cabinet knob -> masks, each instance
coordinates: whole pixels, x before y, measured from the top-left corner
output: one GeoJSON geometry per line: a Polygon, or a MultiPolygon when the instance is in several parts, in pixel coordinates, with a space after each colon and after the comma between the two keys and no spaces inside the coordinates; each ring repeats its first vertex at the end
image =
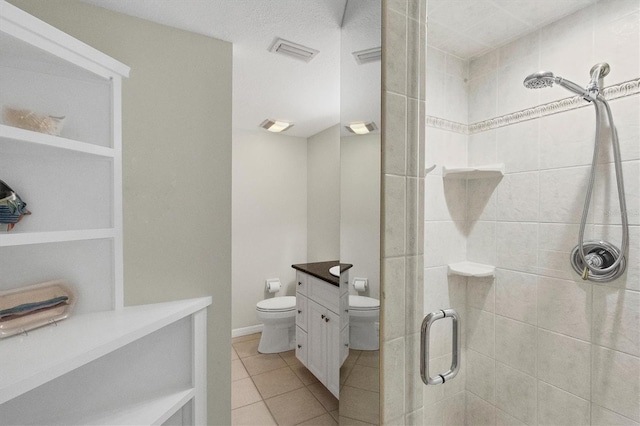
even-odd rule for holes
{"type": "Polygon", "coordinates": [[[325,322],[329,322],[329,318],[327,317],[323,318],[325,319],[325,322]]]}
{"type": "Polygon", "coordinates": [[[344,346],[347,347],[350,345],[347,343],[345,343],[344,346]]]}
{"type": "Polygon", "coordinates": [[[299,310],[297,311],[299,315],[302,311],[300,310],[299,310]]]}
{"type": "Polygon", "coordinates": [[[301,285],[303,283],[299,282],[298,281],[298,285],[301,285]]]}
{"type": "Polygon", "coordinates": [[[298,344],[297,346],[299,349],[303,347],[302,346],[298,344]]]}
{"type": "Polygon", "coordinates": [[[322,314],[321,317],[323,320],[325,317],[325,315],[322,314]]]}

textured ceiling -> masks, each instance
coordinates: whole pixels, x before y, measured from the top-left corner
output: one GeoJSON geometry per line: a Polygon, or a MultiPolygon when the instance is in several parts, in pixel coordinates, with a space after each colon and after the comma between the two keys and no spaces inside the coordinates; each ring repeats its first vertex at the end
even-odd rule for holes
{"type": "Polygon", "coordinates": [[[308,137],[340,122],[340,27],[347,0],[304,1],[300,0],[135,0],[82,0],[87,3],[155,22],[233,43],[233,125],[238,128],[255,129],[266,118],[291,121],[296,125],[285,133],[294,136],[308,137]],[[318,50],[319,54],[309,63],[271,53],[267,50],[277,36],[318,50]]]}
{"type": "MultiPolygon", "coordinates": [[[[83,0],[84,2],[177,28],[205,35],[233,43],[233,124],[235,128],[254,129],[266,118],[291,121],[296,125],[285,133],[295,136],[309,137],[339,122],[374,121],[380,126],[380,61],[357,66],[351,52],[380,46],[380,1],[372,0],[83,0]],[[308,63],[271,53],[267,51],[276,36],[319,50],[318,56],[308,63]]],[[[596,0],[428,0],[428,44],[464,59],[473,58],[588,5],[596,0]]]]}
{"type": "Polygon", "coordinates": [[[523,35],[596,2],[596,0],[428,0],[428,44],[463,59],[468,59],[478,56],[518,38],[523,35]]]}

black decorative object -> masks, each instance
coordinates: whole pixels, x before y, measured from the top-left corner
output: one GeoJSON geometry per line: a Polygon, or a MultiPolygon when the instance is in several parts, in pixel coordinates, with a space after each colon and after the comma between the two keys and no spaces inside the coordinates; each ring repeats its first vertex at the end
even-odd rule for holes
{"type": "Polygon", "coordinates": [[[0,226],[6,225],[6,230],[9,231],[22,219],[24,215],[31,215],[30,211],[26,209],[26,203],[4,182],[0,179],[0,226]]]}

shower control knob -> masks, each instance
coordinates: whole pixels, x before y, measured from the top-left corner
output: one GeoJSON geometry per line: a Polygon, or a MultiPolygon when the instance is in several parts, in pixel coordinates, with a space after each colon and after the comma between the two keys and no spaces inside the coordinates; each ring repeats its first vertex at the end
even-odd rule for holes
{"type": "Polygon", "coordinates": [[[585,258],[588,264],[593,268],[601,269],[605,269],[612,265],[615,261],[615,259],[610,252],[601,248],[593,250],[586,255],[585,258]]]}
{"type": "Polygon", "coordinates": [[[301,282],[298,282],[298,285],[301,285],[301,282]]]}
{"type": "Polygon", "coordinates": [[[299,310],[297,311],[299,315],[302,311],[300,310],[299,310]]]}
{"type": "Polygon", "coordinates": [[[329,322],[329,318],[327,317],[325,317],[325,322],[329,322]]]}
{"type": "Polygon", "coordinates": [[[298,344],[297,346],[299,349],[302,348],[302,347],[303,346],[298,344]]]}
{"type": "Polygon", "coordinates": [[[325,317],[325,315],[321,315],[321,318],[324,319],[325,317]]]}

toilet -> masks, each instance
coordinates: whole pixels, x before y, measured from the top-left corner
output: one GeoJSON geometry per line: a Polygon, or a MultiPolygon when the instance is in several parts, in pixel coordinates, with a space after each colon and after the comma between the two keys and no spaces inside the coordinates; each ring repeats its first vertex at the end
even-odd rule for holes
{"type": "Polygon", "coordinates": [[[288,351],[295,348],[295,330],[296,308],[296,296],[282,296],[266,299],[261,301],[256,304],[256,317],[258,321],[264,325],[258,348],[259,353],[276,353],[288,351]]]}
{"type": "Polygon", "coordinates": [[[350,349],[363,350],[379,350],[379,318],[380,304],[379,300],[368,297],[356,295],[349,295],[349,345],[350,349]]]}

